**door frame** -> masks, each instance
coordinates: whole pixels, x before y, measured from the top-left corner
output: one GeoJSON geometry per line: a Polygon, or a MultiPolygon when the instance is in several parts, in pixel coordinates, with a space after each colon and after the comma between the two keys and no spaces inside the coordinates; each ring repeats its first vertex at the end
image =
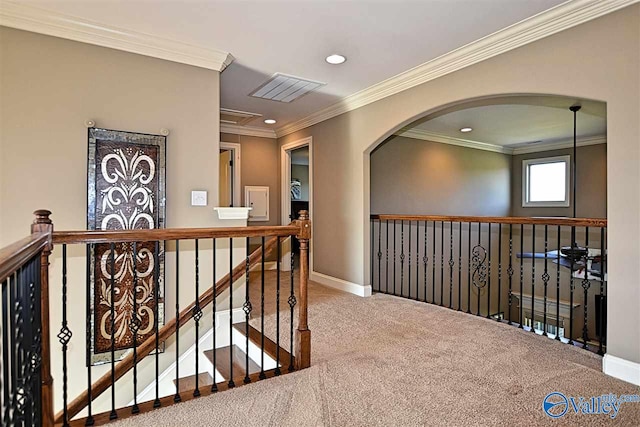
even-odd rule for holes
{"type": "MultiPolygon", "coordinates": [[[[309,217],[313,220],[313,138],[311,136],[288,143],[281,146],[281,198],[281,224],[285,225],[291,222],[290,216],[291,212],[291,193],[290,189],[291,173],[291,151],[307,146],[309,147],[309,217]]],[[[282,269],[288,272],[291,268],[291,259],[289,254],[291,249],[290,242],[286,242],[282,254],[282,269]]],[[[312,237],[309,250],[309,271],[313,271],[313,259],[314,255],[313,246],[313,235],[314,223],[312,220],[312,237]]]]}
{"type": "Polygon", "coordinates": [[[225,142],[221,141],[219,144],[219,149],[230,150],[232,153],[233,165],[232,169],[233,173],[233,207],[242,207],[241,178],[241,144],[237,143],[225,142]]]}

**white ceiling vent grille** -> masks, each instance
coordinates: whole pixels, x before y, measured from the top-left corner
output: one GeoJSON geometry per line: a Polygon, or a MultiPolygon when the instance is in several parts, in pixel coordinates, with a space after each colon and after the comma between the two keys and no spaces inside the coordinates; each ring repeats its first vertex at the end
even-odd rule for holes
{"type": "Polygon", "coordinates": [[[324,83],[313,81],[278,73],[252,93],[249,96],[265,99],[288,103],[326,84],[324,83]]]}
{"type": "Polygon", "coordinates": [[[235,110],[220,108],[220,122],[233,125],[238,125],[242,126],[257,118],[261,117],[261,114],[254,113],[235,110]]]}

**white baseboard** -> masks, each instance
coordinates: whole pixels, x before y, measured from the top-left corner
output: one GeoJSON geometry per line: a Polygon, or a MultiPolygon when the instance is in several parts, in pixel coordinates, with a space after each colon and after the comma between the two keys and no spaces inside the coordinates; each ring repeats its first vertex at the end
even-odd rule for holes
{"type": "Polygon", "coordinates": [[[371,286],[368,285],[364,286],[317,272],[313,271],[310,274],[310,280],[319,284],[364,297],[371,296],[371,286]]]}
{"type": "Polygon", "coordinates": [[[608,375],[628,382],[638,386],[640,386],[640,363],[633,362],[628,360],[611,355],[605,354],[603,358],[603,372],[608,375]]]}

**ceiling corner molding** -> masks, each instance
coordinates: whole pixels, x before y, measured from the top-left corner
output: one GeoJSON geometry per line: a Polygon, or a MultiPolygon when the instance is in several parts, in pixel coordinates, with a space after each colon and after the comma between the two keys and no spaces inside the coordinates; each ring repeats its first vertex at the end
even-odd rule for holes
{"type": "Polygon", "coordinates": [[[232,134],[249,136],[269,138],[276,139],[276,134],[273,130],[256,127],[248,126],[243,126],[221,123],[220,128],[220,133],[228,133],[232,134]]]}
{"type": "MultiPolygon", "coordinates": [[[[515,155],[548,151],[571,148],[573,147],[573,140],[571,139],[564,140],[547,143],[537,144],[533,144],[521,147],[512,148],[512,154],[515,155]]],[[[602,144],[607,144],[607,137],[603,135],[601,136],[597,136],[578,138],[576,142],[576,146],[579,147],[602,144]]]]}
{"type": "Polygon", "coordinates": [[[410,138],[451,145],[500,153],[505,154],[513,154],[514,150],[510,148],[494,144],[487,143],[448,136],[431,132],[425,130],[413,128],[414,129],[403,129],[394,134],[400,136],[410,138]]]}
{"type": "Polygon", "coordinates": [[[2,0],[0,4],[0,26],[4,26],[57,37],[114,49],[222,72],[235,59],[230,53],[208,48],[197,46],[146,34],[105,25],[73,16],[58,13],[8,0],[2,0]]]}
{"type": "Polygon", "coordinates": [[[277,129],[278,137],[284,136],[390,96],[504,53],[613,12],[636,3],[640,0],[610,0],[604,1],[582,0],[572,0],[540,13],[452,51],[349,96],[330,106],[299,120],[277,129]]]}

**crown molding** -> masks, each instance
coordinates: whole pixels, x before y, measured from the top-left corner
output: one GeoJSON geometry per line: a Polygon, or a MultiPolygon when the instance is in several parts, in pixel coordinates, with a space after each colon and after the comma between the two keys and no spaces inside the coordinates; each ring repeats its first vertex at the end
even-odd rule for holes
{"type": "Polygon", "coordinates": [[[513,149],[494,144],[487,143],[448,136],[431,132],[425,130],[413,128],[414,129],[402,129],[394,135],[410,138],[451,145],[500,153],[505,154],[513,154],[513,149]]]}
{"type": "Polygon", "coordinates": [[[276,139],[276,134],[273,130],[250,126],[243,126],[221,123],[220,128],[220,133],[228,133],[232,134],[249,136],[269,138],[276,139]]]}
{"type": "Polygon", "coordinates": [[[119,50],[222,72],[234,59],[230,53],[209,48],[201,47],[138,32],[105,25],[84,19],[18,3],[10,0],[2,0],[0,4],[0,26],[4,26],[62,38],[119,50]]]}
{"type": "Polygon", "coordinates": [[[640,0],[610,0],[604,1],[582,0],[573,0],[561,4],[452,51],[349,96],[330,106],[301,119],[277,129],[278,137],[284,136],[398,93],[528,44],[634,4],[640,0]]]}
{"type": "MultiPolygon", "coordinates": [[[[533,144],[521,147],[512,148],[512,154],[515,155],[563,149],[572,148],[573,146],[573,138],[546,143],[533,144]]],[[[576,142],[576,146],[579,147],[602,144],[606,144],[607,140],[606,136],[594,136],[590,137],[578,138],[576,142]]]]}
{"type": "MultiPolygon", "coordinates": [[[[412,129],[402,129],[394,134],[398,136],[463,147],[511,155],[515,155],[549,151],[569,148],[573,147],[573,139],[566,139],[545,143],[538,143],[515,148],[466,139],[458,138],[431,132],[420,129],[414,128],[412,129]]],[[[592,145],[603,144],[607,142],[606,136],[595,136],[591,137],[578,138],[575,145],[579,147],[592,145]]]]}

